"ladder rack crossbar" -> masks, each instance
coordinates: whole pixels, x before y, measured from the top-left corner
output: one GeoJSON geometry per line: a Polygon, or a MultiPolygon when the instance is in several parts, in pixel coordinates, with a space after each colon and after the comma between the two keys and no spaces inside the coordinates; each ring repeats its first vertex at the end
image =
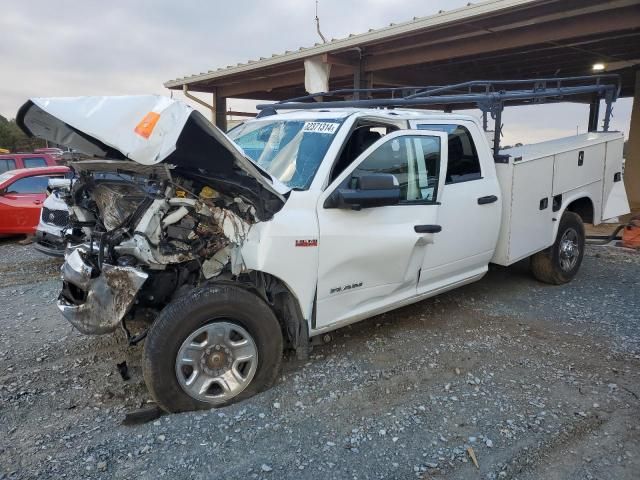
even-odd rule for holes
{"type": "Polygon", "coordinates": [[[566,101],[570,97],[580,96],[589,98],[591,102],[605,101],[606,108],[602,130],[608,131],[612,112],[612,105],[620,95],[621,83],[619,75],[611,74],[600,75],[509,80],[475,80],[450,85],[407,87],[344,89],[316,93],[285,100],[276,103],[256,105],[259,111],[258,118],[276,114],[280,110],[295,110],[341,108],[382,108],[442,106],[451,111],[456,104],[461,108],[479,108],[483,113],[483,119],[488,113],[495,120],[494,139],[493,144],[494,156],[498,157],[502,126],[501,121],[502,111],[506,105],[513,103],[520,104],[566,101]],[[326,100],[327,97],[344,97],[340,100],[326,100]],[[360,99],[360,94],[365,94],[370,98],[360,99]],[[354,95],[358,99],[343,99],[354,95]],[[375,98],[384,95],[388,97],[375,98]]]}

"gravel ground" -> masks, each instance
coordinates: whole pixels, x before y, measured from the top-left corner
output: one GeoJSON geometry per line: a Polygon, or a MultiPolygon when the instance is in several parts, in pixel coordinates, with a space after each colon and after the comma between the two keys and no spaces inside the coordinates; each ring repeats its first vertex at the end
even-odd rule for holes
{"type": "Polygon", "coordinates": [[[140,369],[140,347],[126,348],[121,334],[90,338],[73,331],[55,309],[59,263],[37,253],[31,247],[5,241],[0,246],[0,382],[0,479],[55,478],[157,478],[374,479],[379,478],[636,479],[640,470],[640,255],[608,247],[589,247],[579,278],[563,287],[538,284],[528,274],[526,264],[494,269],[480,282],[337,331],[331,344],[315,348],[308,363],[289,356],[275,388],[235,406],[203,412],[163,416],[144,424],[123,426],[124,414],[149,402],[140,369]],[[132,379],[123,381],[115,364],[127,360],[132,379]]]}

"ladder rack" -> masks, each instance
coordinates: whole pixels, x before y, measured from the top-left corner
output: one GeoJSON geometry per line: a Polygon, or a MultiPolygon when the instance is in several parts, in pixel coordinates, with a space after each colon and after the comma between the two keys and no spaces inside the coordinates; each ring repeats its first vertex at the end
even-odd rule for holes
{"type": "Polygon", "coordinates": [[[260,112],[258,118],[276,114],[280,110],[293,110],[339,108],[386,108],[439,106],[449,112],[455,109],[478,108],[483,112],[483,127],[487,131],[487,113],[495,122],[493,145],[494,156],[498,158],[502,125],[502,111],[507,104],[531,104],[566,101],[568,97],[577,97],[588,98],[590,102],[606,101],[606,108],[602,130],[608,131],[612,112],[612,105],[618,98],[621,86],[620,76],[613,74],[585,76],[513,80],[477,80],[442,86],[421,86],[386,88],[343,89],[316,93],[268,104],[261,104],[256,107],[260,112]]]}

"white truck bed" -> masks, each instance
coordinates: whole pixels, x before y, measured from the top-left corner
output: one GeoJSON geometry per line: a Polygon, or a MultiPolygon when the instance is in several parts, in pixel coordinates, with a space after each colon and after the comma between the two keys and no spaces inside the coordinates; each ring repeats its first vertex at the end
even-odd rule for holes
{"type": "Polygon", "coordinates": [[[510,155],[507,163],[496,163],[497,176],[502,190],[502,222],[497,248],[491,262],[502,265],[509,265],[548,247],[553,244],[559,219],[557,213],[560,205],[567,205],[580,198],[589,197],[593,206],[593,224],[629,213],[627,198],[622,179],[622,166],[623,134],[619,132],[591,132],[584,134],[503,150],[502,154],[510,155]],[[548,228],[552,222],[556,222],[554,228],[548,228]]]}

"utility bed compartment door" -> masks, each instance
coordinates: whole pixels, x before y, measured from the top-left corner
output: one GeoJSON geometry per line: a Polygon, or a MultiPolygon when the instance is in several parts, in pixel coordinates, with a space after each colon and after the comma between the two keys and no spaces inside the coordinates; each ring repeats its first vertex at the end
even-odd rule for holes
{"type": "Polygon", "coordinates": [[[606,143],[606,158],[604,171],[603,184],[602,211],[601,220],[606,220],[630,213],[629,206],[626,192],[622,176],[623,152],[624,139],[621,137],[606,143]]]}
{"type": "Polygon", "coordinates": [[[589,198],[594,206],[594,223],[598,225],[601,221],[629,213],[629,208],[622,178],[622,159],[623,135],[619,132],[590,132],[585,134],[507,149],[501,152],[510,155],[508,162],[496,164],[496,170],[504,196],[501,231],[492,262],[502,265],[508,265],[551,246],[554,241],[554,232],[564,210],[574,199],[589,198]],[[553,211],[555,197],[557,210],[553,211]]]}
{"type": "Polygon", "coordinates": [[[508,257],[511,263],[547,247],[553,243],[552,213],[552,181],[554,170],[554,157],[550,156],[530,161],[516,162],[513,168],[513,175],[511,209],[511,219],[509,236],[508,257]]]}
{"type": "Polygon", "coordinates": [[[553,173],[553,195],[562,194],[575,189],[601,180],[604,167],[606,143],[587,146],[583,148],[556,154],[555,169],[553,173]]]}

